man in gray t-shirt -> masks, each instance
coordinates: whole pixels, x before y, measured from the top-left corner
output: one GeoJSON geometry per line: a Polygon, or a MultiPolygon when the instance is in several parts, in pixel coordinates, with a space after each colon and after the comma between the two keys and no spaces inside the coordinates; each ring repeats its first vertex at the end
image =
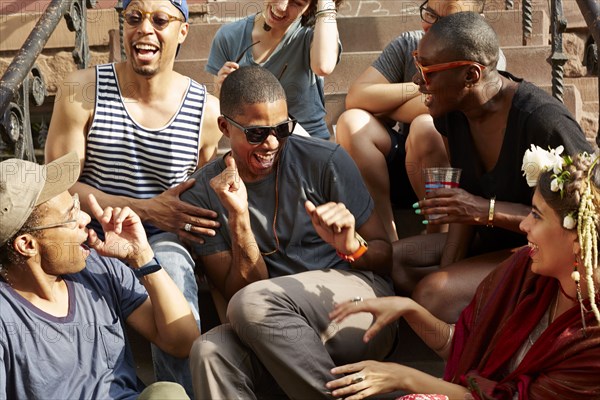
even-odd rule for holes
{"type": "MultiPolygon", "coordinates": [[[[352,160],[340,146],[327,141],[290,135],[295,123],[289,118],[284,89],[272,72],[260,67],[248,66],[235,70],[225,79],[221,88],[219,127],[231,141],[231,152],[209,164],[192,176],[196,179],[194,187],[182,195],[182,199],[196,205],[205,204],[218,213],[221,228],[202,245],[194,246],[210,282],[229,302],[227,312],[228,322],[206,333],[194,343],[190,356],[195,398],[253,398],[264,389],[272,396],[279,386],[288,398],[329,398],[325,384],[336,377],[331,371],[334,366],[373,357],[381,360],[390,352],[397,332],[395,324],[366,344],[361,339],[374,320],[369,313],[337,325],[328,316],[336,303],[393,295],[388,273],[391,263],[391,247],[379,220],[373,212],[373,203],[352,160]]],[[[347,379],[357,379],[364,376],[357,372],[347,379]]]]}
{"type": "MultiPolygon", "coordinates": [[[[338,119],[336,129],[337,140],[350,154],[357,164],[375,203],[375,210],[383,221],[389,240],[394,241],[398,239],[393,219],[392,206],[409,207],[418,198],[424,198],[424,186],[421,179],[421,168],[429,166],[450,166],[442,137],[435,128],[416,85],[411,81],[416,71],[412,55],[424,33],[440,18],[459,11],[475,11],[480,12],[483,4],[478,0],[428,0],[420,6],[423,31],[413,31],[402,33],[387,46],[376,61],[359,76],[349,89],[346,99],[346,111],[338,119]]],[[[498,69],[505,69],[504,55],[500,54],[498,69]]]]}

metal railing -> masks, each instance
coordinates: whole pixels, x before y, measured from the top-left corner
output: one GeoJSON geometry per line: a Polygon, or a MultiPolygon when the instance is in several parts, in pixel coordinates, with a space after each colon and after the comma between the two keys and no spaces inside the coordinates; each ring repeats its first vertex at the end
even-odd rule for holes
{"type": "MultiPolygon", "coordinates": [[[[567,21],[564,17],[562,4],[562,0],[551,0],[550,6],[551,16],[551,44],[552,52],[550,57],[550,61],[552,66],[552,95],[563,103],[564,87],[564,65],[569,59],[563,51],[563,40],[562,36],[567,27],[567,21]]],[[[600,44],[600,2],[597,0],[576,0],[579,8],[594,40],[596,44],[600,44]]],[[[523,45],[528,45],[531,36],[533,19],[531,0],[522,0],[522,7],[523,45]]],[[[600,110],[598,117],[599,128],[596,137],[596,143],[600,148],[600,110]]],[[[505,0],[505,9],[511,9],[515,6],[513,0],[505,0]]],[[[596,46],[596,53],[595,60],[600,60],[600,46],[596,46]]],[[[600,74],[598,75],[598,94],[600,100],[600,74]]]]}
{"type": "Polygon", "coordinates": [[[15,157],[35,161],[35,155],[32,136],[30,118],[30,101],[37,105],[41,105],[44,101],[46,94],[44,79],[41,72],[35,63],[43,48],[63,17],[66,19],[68,28],[76,33],[74,49],[72,53],[75,62],[80,69],[89,66],[89,48],[87,38],[87,9],[95,6],[97,0],[52,0],[40,18],[29,36],[10,64],[0,80],[0,133],[2,142],[15,157]]]}
{"type": "MultiPolygon", "coordinates": [[[[576,1],[596,45],[595,49],[596,53],[595,59],[597,63],[600,63],[600,2],[597,0],[576,0],[576,1]]],[[[600,148],[600,109],[599,111],[599,128],[596,137],[596,143],[600,148]]],[[[598,95],[600,101],[600,66],[596,66],[598,73],[598,95]]]]}

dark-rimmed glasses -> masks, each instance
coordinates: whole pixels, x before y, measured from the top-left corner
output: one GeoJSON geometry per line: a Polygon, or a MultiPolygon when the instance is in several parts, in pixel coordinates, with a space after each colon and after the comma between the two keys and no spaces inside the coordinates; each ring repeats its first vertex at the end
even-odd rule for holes
{"type": "Polygon", "coordinates": [[[262,144],[272,132],[277,139],[283,139],[291,135],[297,123],[296,119],[290,116],[287,120],[272,126],[254,126],[244,127],[226,115],[222,115],[226,120],[234,126],[243,131],[249,144],[254,145],[262,144]]]}
{"type": "Polygon", "coordinates": [[[174,16],[167,13],[159,10],[150,12],[144,11],[137,9],[132,9],[130,10],[124,10],[122,14],[127,24],[133,27],[137,27],[143,22],[144,18],[148,18],[154,28],[158,30],[162,30],[166,28],[172,21],[176,21],[185,22],[183,18],[174,16]]]}
{"type": "Polygon", "coordinates": [[[29,229],[29,231],[36,231],[54,228],[65,226],[70,224],[77,223],[81,211],[79,198],[76,192],[72,197],[73,201],[73,205],[69,212],[66,220],[62,222],[45,225],[40,226],[29,229]]]}
{"type": "Polygon", "coordinates": [[[419,8],[420,12],[420,16],[422,21],[430,24],[434,24],[442,17],[435,12],[431,8],[427,7],[429,0],[426,0],[421,4],[419,8]]]}
{"type": "Polygon", "coordinates": [[[429,84],[429,80],[427,78],[427,74],[456,68],[464,66],[470,66],[475,65],[479,66],[482,70],[486,68],[485,66],[477,62],[464,60],[445,63],[436,64],[432,65],[424,66],[418,61],[418,52],[416,49],[412,54],[415,66],[420,74],[422,79],[426,85],[429,84]]]}

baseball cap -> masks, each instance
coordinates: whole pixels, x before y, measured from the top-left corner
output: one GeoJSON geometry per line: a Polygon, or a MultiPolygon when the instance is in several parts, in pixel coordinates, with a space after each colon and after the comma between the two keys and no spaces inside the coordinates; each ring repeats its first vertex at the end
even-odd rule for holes
{"type": "MultiPolygon", "coordinates": [[[[187,2],[186,0],[167,0],[176,7],[182,13],[184,17],[186,22],[188,21],[189,17],[189,11],[188,7],[187,2]]],[[[123,3],[123,9],[127,8],[131,2],[131,0],[124,0],[123,3]]]]}
{"type": "Polygon", "coordinates": [[[70,188],[79,178],[80,162],[76,152],[71,152],[46,165],[40,165],[36,163],[19,159],[10,159],[0,162],[0,245],[6,243],[24,224],[35,207],[49,200],[70,188]]]}

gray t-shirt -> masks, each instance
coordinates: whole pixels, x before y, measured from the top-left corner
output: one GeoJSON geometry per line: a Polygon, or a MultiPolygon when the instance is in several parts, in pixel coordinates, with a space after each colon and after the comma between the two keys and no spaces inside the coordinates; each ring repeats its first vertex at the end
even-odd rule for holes
{"type": "MultiPolygon", "coordinates": [[[[260,181],[246,184],[252,230],[261,252],[268,253],[277,248],[272,222],[277,212],[277,222],[275,228],[279,242],[279,251],[264,257],[271,278],[312,270],[329,268],[350,269],[350,264],[338,257],[334,248],[322,240],[316,232],[304,207],[305,200],[311,200],[316,206],[331,201],[344,203],[354,216],[357,228],[367,221],[373,210],[373,202],[355,164],[348,154],[337,144],[308,137],[292,136],[286,140],[277,171],[260,181]]],[[[215,237],[205,237],[205,244],[195,246],[195,251],[202,256],[231,250],[231,237],[228,224],[228,214],[209,184],[210,180],[226,168],[222,157],[210,163],[192,175],[196,180],[194,187],[184,193],[180,198],[194,205],[216,211],[221,225],[215,237]]]]}
{"type": "MultiPolygon", "coordinates": [[[[299,19],[288,30],[278,45],[265,62],[259,64],[254,61],[251,51],[247,51],[239,62],[239,66],[256,65],[261,65],[278,77],[285,91],[290,114],[297,119],[302,126],[311,136],[320,138],[329,139],[330,134],[325,121],[326,112],[325,107],[324,80],[313,72],[310,66],[310,50],[314,29],[301,26],[299,19]]],[[[222,26],[217,32],[211,46],[209,58],[205,70],[215,76],[226,61],[235,61],[244,49],[252,43],[251,33],[254,24],[255,14],[242,19],[222,26]]]]}
{"type": "Polygon", "coordinates": [[[4,281],[0,279],[0,399],[136,399],[142,389],[138,384],[133,357],[124,330],[124,324],[129,315],[147,299],[146,290],[135,277],[132,271],[117,260],[101,257],[92,251],[86,262],[86,268],[79,273],[63,276],[69,292],[69,309],[66,317],[55,317],[34,306],[15,291],[4,281]]]}

